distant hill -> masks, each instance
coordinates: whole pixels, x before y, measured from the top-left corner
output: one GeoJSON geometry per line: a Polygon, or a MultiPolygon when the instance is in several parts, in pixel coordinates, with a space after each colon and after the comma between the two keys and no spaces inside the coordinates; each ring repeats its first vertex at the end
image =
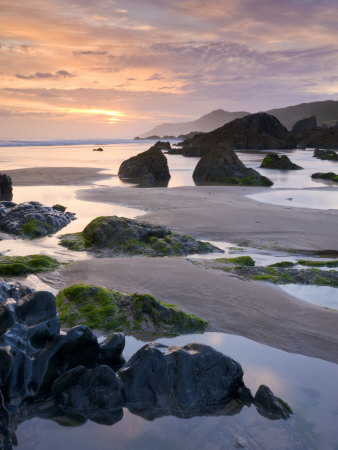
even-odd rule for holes
{"type": "Polygon", "coordinates": [[[237,118],[241,118],[251,113],[242,111],[238,112],[230,112],[219,109],[207,114],[194,121],[178,123],[164,123],[140,135],[141,139],[150,136],[157,136],[161,137],[166,136],[175,136],[184,135],[194,131],[203,132],[209,132],[237,118]]]}
{"type": "Polygon", "coordinates": [[[326,101],[321,101],[308,103],[304,103],[279,109],[272,109],[266,112],[278,118],[283,125],[290,129],[291,129],[296,122],[310,116],[316,116],[317,122],[319,126],[325,124],[330,126],[335,125],[338,120],[338,101],[328,100],[326,101]]]}
{"type": "MultiPolygon", "coordinates": [[[[231,112],[218,109],[207,114],[194,121],[178,123],[165,123],[155,127],[147,132],[143,133],[140,137],[157,136],[161,137],[166,136],[176,136],[185,135],[191,132],[209,132],[220,127],[229,122],[235,119],[243,117],[251,113],[242,111],[236,112],[231,112]]],[[[324,124],[331,125],[335,125],[338,120],[338,101],[329,100],[317,102],[304,103],[292,106],[264,111],[278,118],[284,126],[291,130],[294,124],[300,120],[310,116],[315,115],[319,126],[324,124]]]]}

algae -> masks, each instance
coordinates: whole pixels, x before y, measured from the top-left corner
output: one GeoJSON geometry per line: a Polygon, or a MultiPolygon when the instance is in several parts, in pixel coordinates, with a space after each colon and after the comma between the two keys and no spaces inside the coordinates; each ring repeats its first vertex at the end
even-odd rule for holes
{"type": "Polygon", "coordinates": [[[31,255],[20,257],[22,256],[8,256],[0,255],[0,275],[9,276],[22,275],[55,270],[59,266],[59,262],[55,259],[45,255],[31,255]]]}

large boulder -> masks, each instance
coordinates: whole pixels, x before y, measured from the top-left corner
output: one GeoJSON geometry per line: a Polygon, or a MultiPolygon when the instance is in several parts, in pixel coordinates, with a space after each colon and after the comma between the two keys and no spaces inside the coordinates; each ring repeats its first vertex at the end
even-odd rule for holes
{"type": "Polygon", "coordinates": [[[292,133],[299,133],[305,131],[310,130],[316,127],[317,127],[317,120],[315,114],[311,116],[300,120],[295,123],[292,129],[292,133]]]}
{"type": "Polygon", "coordinates": [[[183,142],[183,156],[203,156],[214,149],[215,147],[224,146],[230,147],[235,150],[244,149],[254,149],[258,150],[267,149],[290,149],[296,147],[296,142],[293,136],[279,121],[276,117],[265,113],[250,114],[240,119],[236,119],[211,132],[202,134],[198,134],[192,138],[188,139],[183,142]]]}
{"type": "Polygon", "coordinates": [[[268,169],[283,170],[298,170],[303,169],[303,168],[291,162],[291,161],[286,155],[278,156],[278,154],[274,153],[268,153],[264,158],[260,166],[262,168],[268,169]]]}
{"type": "Polygon", "coordinates": [[[0,173],[0,200],[4,200],[8,201],[12,200],[12,181],[10,177],[8,175],[0,173]]]}
{"type": "Polygon", "coordinates": [[[11,202],[4,201],[0,203],[0,230],[7,233],[31,238],[35,238],[55,233],[75,219],[75,214],[70,212],[63,212],[50,207],[43,206],[41,203],[32,201],[19,204],[11,202]]]}
{"type": "Polygon", "coordinates": [[[261,175],[253,169],[246,167],[231,148],[227,146],[228,147],[218,147],[206,154],[198,163],[193,173],[193,178],[196,184],[200,185],[207,184],[221,184],[244,185],[271,186],[273,183],[267,178],[261,175]]]}
{"type": "Polygon", "coordinates": [[[148,150],[128,159],[121,164],[118,174],[122,180],[138,184],[145,187],[160,186],[167,186],[170,176],[167,160],[159,147],[155,145],[148,150]]]}
{"type": "Polygon", "coordinates": [[[188,344],[183,347],[170,347],[160,344],[154,343],[143,346],[117,373],[123,385],[123,389],[126,405],[133,413],[140,414],[150,420],[161,415],[176,415],[182,417],[188,417],[197,413],[203,408],[217,404],[225,403],[236,396],[249,404],[252,399],[250,392],[243,383],[243,372],[239,363],[206,345],[200,344],[188,344]]]}

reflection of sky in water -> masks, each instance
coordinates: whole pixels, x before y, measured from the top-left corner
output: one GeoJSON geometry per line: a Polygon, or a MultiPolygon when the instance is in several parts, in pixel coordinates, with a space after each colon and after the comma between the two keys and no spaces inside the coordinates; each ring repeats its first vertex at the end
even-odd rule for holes
{"type": "MultiPolygon", "coordinates": [[[[75,428],[64,428],[52,422],[34,419],[19,426],[17,435],[19,442],[18,449],[55,450],[62,448],[73,448],[107,450],[113,448],[133,450],[156,449],[219,449],[224,450],[232,447],[235,438],[242,437],[248,444],[245,448],[262,449],[309,448],[334,448],[338,438],[337,424],[337,406],[338,390],[336,381],[338,376],[338,366],[318,359],[288,353],[236,336],[219,333],[206,333],[202,335],[191,335],[168,339],[160,339],[159,342],[169,345],[183,345],[190,342],[199,342],[210,345],[240,362],[243,368],[245,384],[254,392],[261,383],[266,384],[279,396],[289,403],[296,413],[290,421],[270,421],[260,416],[252,405],[250,408],[245,407],[239,415],[231,416],[197,417],[190,419],[180,419],[173,417],[165,417],[149,422],[126,411],[122,420],[111,427],[101,426],[88,421],[85,426],[75,428]],[[315,444],[311,446],[311,439],[315,439],[315,444]]],[[[144,343],[129,336],[125,352],[127,358],[140,348],[144,343]]]]}
{"type": "Polygon", "coordinates": [[[287,285],[280,285],[279,287],[288,293],[296,297],[308,302],[321,306],[329,308],[338,309],[338,289],[326,286],[311,286],[292,284],[287,285]]]}

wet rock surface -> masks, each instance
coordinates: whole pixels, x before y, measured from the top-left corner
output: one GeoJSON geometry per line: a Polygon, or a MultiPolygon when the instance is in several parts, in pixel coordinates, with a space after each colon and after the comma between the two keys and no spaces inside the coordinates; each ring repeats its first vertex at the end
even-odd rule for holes
{"type": "Polygon", "coordinates": [[[47,207],[38,202],[27,202],[19,204],[11,202],[4,201],[0,203],[0,230],[9,234],[17,235],[22,237],[35,238],[55,233],[67,225],[73,220],[75,220],[75,214],[68,212],[62,212],[51,207],[47,207]]]}
{"type": "Polygon", "coordinates": [[[161,186],[166,187],[170,178],[170,174],[166,157],[161,150],[163,143],[157,143],[148,150],[126,160],[121,164],[118,173],[120,179],[134,183],[137,183],[141,186],[146,187],[161,186]]]}
{"type": "Polygon", "coordinates": [[[276,117],[266,113],[250,114],[240,119],[236,119],[215,130],[208,133],[198,134],[192,138],[188,139],[183,142],[183,156],[203,156],[218,146],[230,146],[233,150],[246,149],[288,149],[295,148],[296,142],[293,136],[279,121],[276,117]]]}
{"type": "Polygon", "coordinates": [[[118,254],[141,254],[153,256],[184,255],[198,253],[221,252],[223,251],[207,242],[199,241],[190,236],[173,234],[170,229],[164,226],[155,225],[126,218],[115,216],[103,216],[95,219],[87,225],[81,233],[75,233],[63,235],[62,234],[60,244],[72,250],[108,250],[111,255],[118,254]]]}
{"type": "Polygon", "coordinates": [[[268,153],[264,158],[260,166],[262,168],[268,169],[285,170],[298,170],[303,169],[303,168],[291,162],[291,160],[285,155],[279,156],[278,154],[274,153],[268,153]]]}
{"type": "MultiPolygon", "coordinates": [[[[35,417],[49,418],[65,425],[77,425],[85,423],[89,419],[100,424],[111,425],[123,418],[123,406],[149,420],[169,414],[181,417],[192,417],[196,415],[231,415],[239,413],[244,406],[252,404],[253,398],[243,382],[243,372],[239,363],[203,344],[189,344],[183,347],[169,347],[158,344],[146,344],[126,364],[123,358],[124,336],[120,333],[109,336],[100,343],[90,329],[84,326],[77,326],[65,332],[60,331],[59,320],[56,314],[55,298],[51,293],[43,291],[27,293],[26,288],[0,282],[1,304],[11,318],[1,331],[0,343],[0,441],[3,449],[10,450],[16,441],[15,430],[20,423],[35,417]],[[13,293],[14,298],[8,297],[13,293]]],[[[269,418],[275,398],[269,391],[267,400],[256,396],[259,412],[269,418]]]]}
{"type": "Polygon", "coordinates": [[[10,177],[8,175],[0,173],[0,201],[4,201],[2,200],[8,201],[12,200],[12,181],[10,177]]]}
{"type": "Polygon", "coordinates": [[[244,185],[269,186],[273,184],[269,179],[261,175],[256,171],[254,169],[248,168],[243,164],[235,153],[228,145],[224,147],[217,147],[201,158],[196,167],[193,173],[193,179],[197,185],[210,184],[221,184],[244,185]]]}

